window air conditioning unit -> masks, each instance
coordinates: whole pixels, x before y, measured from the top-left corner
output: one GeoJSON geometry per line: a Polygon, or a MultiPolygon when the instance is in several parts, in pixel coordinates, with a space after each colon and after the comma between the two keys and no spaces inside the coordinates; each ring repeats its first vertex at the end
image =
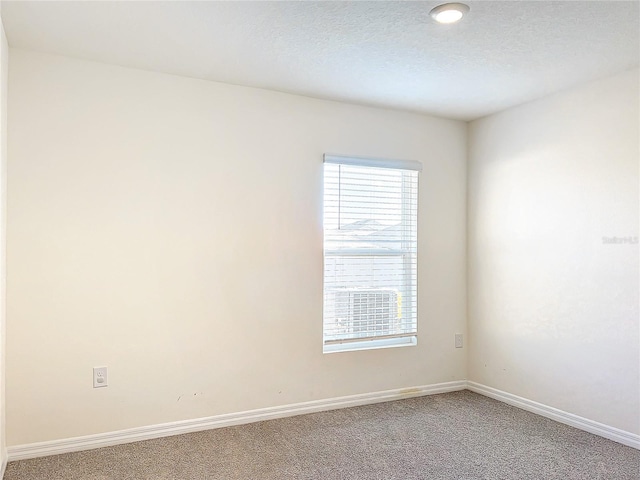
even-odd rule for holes
{"type": "Polygon", "coordinates": [[[337,290],[335,299],[336,317],[339,328],[343,334],[349,333],[357,336],[368,337],[397,334],[401,321],[401,294],[395,289],[373,289],[351,288],[337,290]]]}

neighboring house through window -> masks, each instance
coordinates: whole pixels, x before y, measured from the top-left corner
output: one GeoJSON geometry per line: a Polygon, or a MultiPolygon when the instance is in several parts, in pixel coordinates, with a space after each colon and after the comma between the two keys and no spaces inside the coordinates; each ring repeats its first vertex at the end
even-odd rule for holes
{"type": "Polygon", "coordinates": [[[339,351],[409,345],[417,344],[417,237],[418,173],[421,169],[420,162],[385,160],[342,156],[324,155],[324,302],[323,325],[325,353],[339,351]]]}

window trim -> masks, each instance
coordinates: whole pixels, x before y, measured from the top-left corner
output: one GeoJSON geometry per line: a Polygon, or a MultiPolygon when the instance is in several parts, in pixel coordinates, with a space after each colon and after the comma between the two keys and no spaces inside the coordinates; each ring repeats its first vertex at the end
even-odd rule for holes
{"type": "Polygon", "coordinates": [[[344,352],[392,348],[417,346],[417,335],[413,335],[411,336],[388,338],[383,338],[375,340],[358,341],[347,341],[340,343],[331,343],[323,345],[323,353],[327,354],[344,352]]]}
{"type": "MultiPolygon", "coordinates": [[[[366,249],[325,249],[325,241],[323,240],[323,296],[323,353],[330,353],[400,347],[417,345],[417,324],[418,320],[417,309],[418,294],[417,261],[417,249],[418,243],[416,237],[415,242],[416,263],[413,272],[415,280],[410,287],[415,292],[412,298],[416,305],[414,321],[415,329],[414,333],[402,334],[392,334],[378,338],[350,338],[327,340],[325,336],[325,308],[327,308],[326,291],[326,258],[332,256],[365,255],[396,256],[405,254],[406,250],[390,250],[382,249],[378,251],[366,249]]],[[[395,170],[406,170],[418,172],[422,172],[422,164],[416,161],[406,160],[393,160],[387,159],[325,154],[323,163],[352,166],[379,168],[387,168],[395,170]]],[[[415,234],[417,235],[419,192],[419,181],[416,179],[415,216],[415,234]]],[[[326,177],[323,181],[323,220],[324,221],[326,196],[326,177]]],[[[323,238],[327,233],[323,225],[323,238]]]]}

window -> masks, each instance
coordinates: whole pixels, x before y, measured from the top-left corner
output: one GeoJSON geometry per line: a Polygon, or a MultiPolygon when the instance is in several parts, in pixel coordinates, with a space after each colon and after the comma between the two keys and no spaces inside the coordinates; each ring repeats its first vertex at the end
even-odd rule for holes
{"type": "Polygon", "coordinates": [[[417,162],[383,160],[324,155],[324,302],[323,323],[324,353],[330,352],[417,344],[417,222],[418,176],[421,164],[417,162]]]}

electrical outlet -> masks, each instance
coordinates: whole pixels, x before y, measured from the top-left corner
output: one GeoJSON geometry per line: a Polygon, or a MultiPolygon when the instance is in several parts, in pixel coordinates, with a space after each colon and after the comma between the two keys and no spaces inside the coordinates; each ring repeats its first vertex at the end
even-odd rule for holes
{"type": "Polygon", "coordinates": [[[455,334],[455,348],[463,348],[463,334],[455,334]]]}
{"type": "Polygon", "coordinates": [[[107,367],[106,366],[102,367],[93,367],[93,387],[95,388],[104,387],[108,386],[108,374],[107,367]]]}

